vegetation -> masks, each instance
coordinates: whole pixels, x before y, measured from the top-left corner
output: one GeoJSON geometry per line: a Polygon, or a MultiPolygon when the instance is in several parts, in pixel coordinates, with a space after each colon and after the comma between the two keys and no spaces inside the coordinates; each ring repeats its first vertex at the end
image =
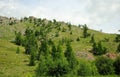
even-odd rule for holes
{"type": "Polygon", "coordinates": [[[116,74],[120,75],[120,56],[118,56],[115,61],[114,63],[115,71],[116,74]]]}
{"type": "Polygon", "coordinates": [[[53,21],[45,19],[37,18],[30,16],[29,18],[25,17],[22,19],[18,20],[16,19],[13,21],[8,18],[4,19],[1,20],[0,27],[0,70],[0,77],[30,77],[43,76],[64,77],[76,76],[74,77],[81,76],[91,76],[99,77],[102,75],[112,76],[116,76],[119,75],[119,58],[111,60],[112,56],[111,55],[115,58],[120,55],[118,54],[119,50],[118,39],[119,35],[113,34],[108,34],[88,29],[87,25],[79,25],[79,27],[75,26],[70,23],[61,22],[54,19],[53,21]],[[10,21],[15,23],[10,24],[9,20],[10,21]],[[91,35],[89,34],[94,34],[90,36],[92,37],[87,37],[91,35]],[[117,39],[117,41],[113,41],[117,39]],[[117,51],[118,53],[116,53],[116,49],[117,51]],[[99,57],[99,55],[101,56],[103,57],[99,57]],[[90,53],[92,52],[93,54],[90,53]]]}
{"type": "Polygon", "coordinates": [[[92,52],[94,55],[101,55],[107,53],[107,48],[103,47],[101,43],[101,41],[99,41],[96,45],[96,42],[93,43],[93,47],[92,52]]]}
{"type": "Polygon", "coordinates": [[[107,75],[115,73],[114,72],[113,61],[110,59],[106,57],[100,56],[102,57],[98,57],[96,60],[96,66],[98,70],[99,73],[103,75],[107,75]]]}

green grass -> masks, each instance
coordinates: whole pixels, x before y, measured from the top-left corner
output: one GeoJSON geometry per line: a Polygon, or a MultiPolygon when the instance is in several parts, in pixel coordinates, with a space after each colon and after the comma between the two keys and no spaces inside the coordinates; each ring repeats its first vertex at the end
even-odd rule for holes
{"type": "Polygon", "coordinates": [[[24,48],[20,46],[20,54],[16,54],[16,52],[17,46],[7,41],[1,40],[0,41],[0,77],[22,77],[26,75],[28,73],[34,73],[35,67],[36,66],[32,67],[28,66],[29,60],[29,56],[25,55],[24,52],[24,48]]]}
{"type": "MultiPolygon", "coordinates": [[[[34,73],[35,70],[37,65],[33,67],[29,66],[28,67],[29,61],[29,56],[24,54],[24,47],[19,46],[20,50],[20,54],[16,54],[16,51],[18,46],[10,42],[11,40],[12,42],[15,38],[15,33],[13,32],[18,31],[16,32],[20,31],[23,35],[25,31],[25,30],[28,26],[31,27],[35,26],[34,25],[33,23],[29,23],[28,21],[24,22],[20,22],[14,25],[3,24],[1,25],[0,23],[0,77],[26,77],[34,73]]],[[[88,54],[89,54],[94,57],[89,51],[92,49],[92,44],[90,43],[89,42],[91,38],[91,37],[86,38],[82,38],[82,35],[83,29],[76,26],[72,26],[72,30],[70,31],[68,30],[68,26],[64,24],[62,24],[61,27],[61,31],[59,31],[59,37],[55,37],[53,40],[56,42],[63,38],[69,38],[73,40],[73,42],[71,43],[73,50],[75,53],[76,55],[79,52],[84,52],[88,54]],[[62,30],[63,26],[66,30],[66,32],[62,32],[62,30]],[[80,40],[81,41],[76,41],[76,40],[79,36],[80,40]],[[72,32],[72,35],[70,35],[70,32],[72,32]]],[[[116,36],[115,34],[111,34],[103,33],[98,31],[92,30],[88,30],[88,33],[92,34],[90,35],[94,34],[96,42],[105,40],[104,39],[104,38],[108,38],[110,40],[107,42],[102,42],[103,46],[107,47],[108,51],[111,52],[115,53],[117,48],[118,43],[114,42],[115,36],[116,36]]],[[[111,75],[109,76],[94,76],[95,77],[119,77],[115,75],[111,75]]],[[[51,34],[55,35],[53,34],[58,30],[54,29],[49,33],[51,34]]],[[[85,55],[82,56],[78,57],[78,59],[82,57],[83,59],[85,55]]],[[[63,45],[63,50],[65,50],[65,45],[63,45]]],[[[5,22],[9,23],[8,22],[7,19],[5,22]]],[[[93,76],[89,76],[89,77],[93,77],[93,76]]],[[[38,29],[39,31],[39,28],[35,28],[38,29]]],[[[50,38],[50,35],[49,36],[50,38]]]]}

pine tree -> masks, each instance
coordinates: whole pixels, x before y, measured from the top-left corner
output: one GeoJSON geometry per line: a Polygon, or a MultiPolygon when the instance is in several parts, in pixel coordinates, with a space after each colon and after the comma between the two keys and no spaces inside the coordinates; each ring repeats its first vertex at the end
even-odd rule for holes
{"type": "Polygon", "coordinates": [[[85,23],[85,26],[83,26],[83,36],[85,39],[88,35],[87,31],[88,29],[87,25],[85,23]]]}
{"type": "Polygon", "coordinates": [[[35,49],[39,49],[38,48],[37,40],[33,31],[34,30],[32,30],[28,28],[27,27],[25,34],[26,37],[25,42],[25,52],[26,54],[30,54],[32,50],[32,47],[35,47],[35,49]]]}
{"type": "Polygon", "coordinates": [[[107,53],[107,48],[102,46],[101,41],[100,41],[96,44],[94,41],[92,48],[93,46],[92,53],[95,55],[101,55],[107,53]]]}
{"type": "Polygon", "coordinates": [[[69,41],[68,41],[66,46],[65,57],[66,57],[69,64],[69,68],[72,70],[74,70],[74,69],[77,65],[77,60],[74,54],[71,46],[69,41]]]}
{"type": "Polygon", "coordinates": [[[21,33],[22,32],[17,32],[19,33],[15,32],[16,38],[15,36],[15,41],[16,45],[21,45],[22,43],[22,37],[20,36],[22,36],[21,33]]]}
{"type": "Polygon", "coordinates": [[[18,46],[16,52],[18,55],[20,52],[20,50],[18,46]]]}
{"type": "Polygon", "coordinates": [[[30,56],[30,60],[29,64],[30,66],[34,66],[35,64],[35,51],[36,53],[35,49],[36,51],[35,47],[32,47],[31,50],[30,56]]]}
{"type": "Polygon", "coordinates": [[[55,44],[53,44],[52,47],[52,54],[53,60],[56,59],[56,54],[57,50],[55,44]]]}
{"type": "Polygon", "coordinates": [[[90,43],[94,43],[95,42],[94,35],[92,35],[91,38],[90,43]]]}

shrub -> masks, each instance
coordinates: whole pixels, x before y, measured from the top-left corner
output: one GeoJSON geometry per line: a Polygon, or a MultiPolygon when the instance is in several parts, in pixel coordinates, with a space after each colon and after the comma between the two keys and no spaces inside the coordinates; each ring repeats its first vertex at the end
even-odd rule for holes
{"type": "Polygon", "coordinates": [[[95,43],[97,42],[94,42],[92,48],[93,46],[92,53],[95,55],[101,55],[107,53],[107,48],[102,46],[101,42],[95,43]]]}
{"type": "Polygon", "coordinates": [[[76,40],[76,41],[80,41],[80,40],[79,36],[76,40]]]}
{"type": "Polygon", "coordinates": [[[83,76],[91,76],[99,74],[98,73],[97,69],[94,63],[92,63],[85,61],[80,61],[79,65],[78,74],[78,75],[83,76]]]}
{"type": "Polygon", "coordinates": [[[95,63],[99,73],[102,75],[104,75],[113,74],[114,72],[113,61],[109,58],[102,56],[100,58],[99,56],[96,60],[96,63],[95,63]]]}
{"type": "Polygon", "coordinates": [[[20,52],[20,50],[18,46],[16,52],[18,55],[20,52]]]}
{"type": "Polygon", "coordinates": [[[118,57],[117,57],[114,63],[115,71],[116,74],[120,75],[120,56],[118,57]]]}
{"type": "Polygon", "coordinates": [[[119,44],[116,51],[119,52],[120,52],[120,42],[119,44]]]}

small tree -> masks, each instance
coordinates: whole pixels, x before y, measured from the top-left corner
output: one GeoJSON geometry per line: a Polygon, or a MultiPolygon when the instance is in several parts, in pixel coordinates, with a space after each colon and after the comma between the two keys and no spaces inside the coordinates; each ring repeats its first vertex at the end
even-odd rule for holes
{"type": "Polygon", "coordinates": [[[120,52],[120,42],[119,44],[116,51],[119,52],[120,52]]]}
{"type": "Polygon", "coordinates": [[[101,56],[102,57],[99,57],[96,59],[96,63],[95,63],[99,73],[102,75],[107,75],[115,73],[114,72],[113,61],[109,58],[101,56]]]}
{"type": "Polygon", "coordinates": [[[115,38],[116,43],[117,42],[120,42],[120,34],[117,34],[115,38]]]}
{"type": "Polygon", "coordinates": [[[18,46],[16,52],[18,55],[20,52],[20,50],[18,46]]]}
{"type": "Polygon", "coordinates": [[[22,44],[22,40],[21,35],[22,37],[21,32],[17,32],[19,33],[15,32],[16,37],[15,38],[15,42],[17,45],[21,45],[22,44]]]}
{"type": "Polygon", "coordinates": [[[85,39],[88,35],[87,30],[88,32],[88,28],[86,24],[83,26],[83,36],[85,39]]]}
{"type": "Polygon", "coordinates": [[[91,38],[90,43],[94,43],[95,42],[94,35],[92,35],[91,38]]]}
{"type": "Polygon", "coordinates": [[[35,54],[36,50],[35,52],[35,47],[32,47],[31,50],[30,56],[30,60],[29,64],[30,66],[34,66],[35,64],[35,54]]]}
{"type": "Polygon", "coordinates": [[[114,63],[115,71],[116,74],[120,75],[120,56],[118,56],[115,61],[114,63]]]}
{"type": "Polygon", "coordinates": [[[76,41],[80,41],[80,40],[79,36],[76,40],[76,41]]]}
{"type": "Polygon", "coordinates": [[[102,46],[101,41],[99,41],[96,45],[96,42],[94,42],[92,48],[93,46],[92,53],[95,55],[101,55],[107,53],[107,48],[102,46]]]}

